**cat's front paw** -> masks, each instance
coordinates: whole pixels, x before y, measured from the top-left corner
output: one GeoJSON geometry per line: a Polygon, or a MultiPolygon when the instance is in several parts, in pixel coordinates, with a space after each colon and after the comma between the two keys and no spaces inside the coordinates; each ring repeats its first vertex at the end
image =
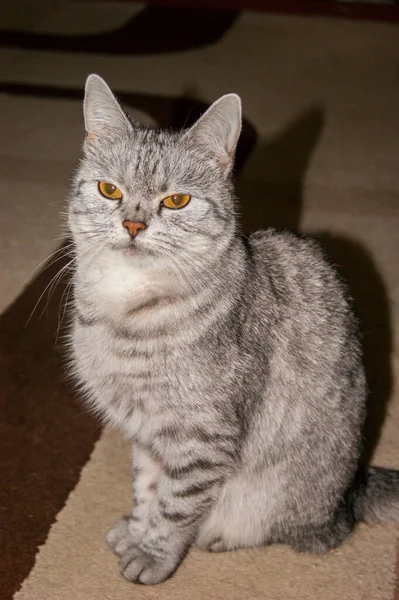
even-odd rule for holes
{"type": "Polygon", "coordinates": [[[121,574],[129,581],[136,583],[147,584],[156,584],[160,583],[171,576],[178,565],[167,559],[158,559],[146,553],[138,547],[134,547],[127,550],[121,557],[119,562],[121,574]]]}
{"type": "Polygon", "coordinates": [[[109,531],[106,536],[106,542],[111,551],[118,556],[122,556],[128,549],[139,544],[144,533],[141,528],[137,527],[137,523],[132,521],[131,517],[124,517],[116,522],[114,526],[109,531]]]}

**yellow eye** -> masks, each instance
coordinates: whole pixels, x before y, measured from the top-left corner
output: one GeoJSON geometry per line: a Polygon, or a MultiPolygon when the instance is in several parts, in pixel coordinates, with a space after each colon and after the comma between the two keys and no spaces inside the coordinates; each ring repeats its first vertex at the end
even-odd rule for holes
{"type": "Polygon", "coordinates": [[[122,199],[123,195],[121,191],[116,186],[111,183],[102,181],[101,180],[98,184],[98,188],[100,193],[105,197],[109,199],[118,200],[122,199]]]}
{"type": "Polygon", "coordinates": [[[172,209],[178,209],[182,208],[188,204],[191,199],[191,196],[187,194],[176,194],[169,196],[162,200],[162,205],[167,208],[172,209]]]}

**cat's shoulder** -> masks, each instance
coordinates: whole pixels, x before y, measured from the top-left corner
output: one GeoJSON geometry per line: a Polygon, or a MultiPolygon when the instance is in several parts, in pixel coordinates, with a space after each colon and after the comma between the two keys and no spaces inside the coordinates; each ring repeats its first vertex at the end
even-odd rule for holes
{"type": "Polygon", "coordinates": [[[295,258],[301,260],[306,259],[326,262],[327,258],[324,251],[319,243],[314,239],[309,236],[282,229],[270,228],[263,230],[257,230],[250,235],[248,240],[251,247],[255,254],[266,257],[273,258],[295,258]]]}

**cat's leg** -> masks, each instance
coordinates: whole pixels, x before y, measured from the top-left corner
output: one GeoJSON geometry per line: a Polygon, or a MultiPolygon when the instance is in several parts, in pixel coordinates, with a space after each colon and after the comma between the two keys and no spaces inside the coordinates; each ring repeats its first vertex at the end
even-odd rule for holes
{"type": "Polygon", "coordinates": [[[159,463],[151,457],[147,451],[135,444],[133,446],[133,507],[131,515],[117,521],[108,533],[106,539],[109,548],[120,557],[129,548],[139,544],[148,525],[151,505],[154,499],[161,470],[159,463]]]}
{"type": "MultiPolygon", "coordinates": [[[[200,525],[196,541],[197,546],[206,551],[221,552],[275,543],[289,544],[295,551],[319,554],[325,553],[340,545],[353,529],[353,518],[344,510],[336,510],[331,517],[324,522],[315,523],[310,520],[307,522],[302,519],[309,507],[305,505],[295,519],[292,509],[292,498],[289,503],[284,496],[283,479],[277,470],[270,470],[262,476],[250,475],[239,476],[227,481],[218,499],[206,519],[200,525]],[[302,518],[301,526],[297,521],[302,518]]],[[[301,500],[296,497],[295,510],[301,500]]],[[[323,512],[323,506],[317,506],[319,511],[323,512]]],[[[313,506],[313,515],[317,507],[313,506]]]]}
{"type": "Polygon", "coordinates": [[[169,469],[160,477],[155,502],[152,503],[148,526],[138,546],[129,549],[121,556],[120,563],[121,571],[125,578],[130,581],[148,584],[156,584],[168,578],[177,568],[197,534],[199,523],[208,512],[213,504],[219,492],[222,481],[220,473],[220,463],[214,466],[201,458],[196,458],[180,469],[169,469]]]}
{"type": "Polygon", "coordinates": [[[272,543],[273,512],[275,503],[273,496],[267,494],[270,488],[260,474],[251,475],[247,473],[236,476],[226,482],[215,504],[207,517],[200,525],[195,544],[202,550],[213,552],[222,552],[254,547],[272,543]]]}

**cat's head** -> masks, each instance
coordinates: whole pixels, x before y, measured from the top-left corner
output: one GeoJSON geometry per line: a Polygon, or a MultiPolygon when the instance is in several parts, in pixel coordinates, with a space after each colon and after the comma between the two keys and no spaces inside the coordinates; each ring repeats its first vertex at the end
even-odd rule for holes
{"type": "Polygon", "coordinates": [[[131,256],[133,260],[167,261],[168,257],[188,263],[202,261],[205,267],[209,257],[221,250],[235,234],[236,219],[231,188],[231,173],[236,146],[241,128],[241,104],[238,95],[230,94],[222,97],[188,130],[173,132],[145,127],[127,118],[107,85],[99,76],[90,75],[86,84],[84,111],[86,135],[83,158],[72,188],[69,216],[69,225],[79,251],[94,245],[131,256]]]}

